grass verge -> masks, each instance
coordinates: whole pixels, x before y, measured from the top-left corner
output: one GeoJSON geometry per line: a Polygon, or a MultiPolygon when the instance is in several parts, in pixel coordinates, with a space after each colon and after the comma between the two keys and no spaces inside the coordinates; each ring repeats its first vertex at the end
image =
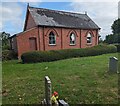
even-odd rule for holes
{"type": "Polygon", "coordinates": [[[44,98],[44,76],[48,75],[50,78],[52,82],[52,89],[53,91],[57,91],[59,93],[59,97],[60,99],[64,99],[66,101],[70,104],[117,104],[118,102],[118,74],[111,74],[107,73],[108,69],[109,57],[114,56],[118,57],[117,53],[112,53],[114,54],[106,54],[98,56],[89,57],[75,58],[63,60],[52,62],[47,62],[31,64],[22,64],[17,61],[18,60],[8,61],[4,61],[2,64],[2,78],[3,76],[2,83],[3,96],[2,100],[3,104],[39,104],[44,98]]]}

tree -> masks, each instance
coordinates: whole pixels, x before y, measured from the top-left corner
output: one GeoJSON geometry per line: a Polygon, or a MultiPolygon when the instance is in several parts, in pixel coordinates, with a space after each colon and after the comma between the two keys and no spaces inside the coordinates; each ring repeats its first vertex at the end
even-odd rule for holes
{"type": "Polygon", "coordinates": [[[105,41],[104,42],[111,44],[116,43],[120,43],[120,19],[118,19],[114,21],[111,27],[113,34],[107,35],[105,41]]]}
{"type": "Polygon", "coordinates": [[[111,44],[116,43],[120,43],[120,34],[109,34],[111,35],[107,35],[105,41],[104,42],[111,44]]]}
{"type": "Polygon", "coordinates": [[[111,27],[112,29],[113,34],[119,34],[120,32],[120,18],[116,20],[115,20],[111,27]]]}
{"type": "Polygon", "coordinates": [[[105,42],[110,44],[113,43],[113,37],[115,37],[111,34],[109,35],[107,35],[105,41],[105,42]]]}
{"type": "Polygon", "coordinates": [[[10,34],[5,32],[1,32],[0,35],[0,42],[2,42],[2,48],[4,48],[8,49],[9,47],[9,40],[10,34]]]}

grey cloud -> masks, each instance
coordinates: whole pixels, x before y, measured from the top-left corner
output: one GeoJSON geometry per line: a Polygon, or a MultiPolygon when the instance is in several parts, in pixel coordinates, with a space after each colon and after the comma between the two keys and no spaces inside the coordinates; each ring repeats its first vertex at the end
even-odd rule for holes
{"type": "Polygon", "coordinates": [[[115,19],[117,19],[118,14],[117,16],[118,10],[118,6],[117,2],[74,2],[70,4],[74,11],[77,11],[81,13],[82,12],[83,14],[86,10],[88,14],[96,23],[97,24],[101,27],[101,29],[100,33],[103,39],[105,38],[105,35],[112,33],[111,28],[111,26],[115,19]]]}
{"type": "Polygon", "coordinates": [[[118,16],[120,19],[120,2],[119,0],[118,7],[118,16]]]}
{"type": "Polygon", "coordinates": [[[22,14],[23,10],[22,6],[21,6],[16,2],[12,3],[8,2],[4,2],[3,4],[2,2],[2,8],[0,10],[1,15],[2,13],[2,17],[0,19],[2,22],[2,28],[4,29],[6,27],[10,26],[10,25],[14,27],[12,28],[16,27],[14,28],[18,27],[16,28],[22,28],[23,24],[23,19],[22,18],[23,12],[22,14]]]}

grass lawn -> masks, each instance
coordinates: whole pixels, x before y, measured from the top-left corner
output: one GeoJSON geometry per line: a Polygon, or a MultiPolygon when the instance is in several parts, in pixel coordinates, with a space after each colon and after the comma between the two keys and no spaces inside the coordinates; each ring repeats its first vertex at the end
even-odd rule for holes
{"type": "Polygon", "coordinates": [[[52,62],[48,62],[31,64],[23,64],[15,60],[10,61],[6,61],[2,63],[2,83],[3,95],[2,100],[3,104],[39,104],[44,98],[44,76],[48,75],[50,78],[52,82],[52,89],[53,91],[57,91],[59,93],[59,97],[60,99],[64,99],[66,101],[70,104],[117,104],[118,102],[118,74],[113,74],[107,73],[108,69],[109,58],[110,56],[114,56],[118,57],[117,53],[113,53],[115,54],[107,54],[98,56],[88,57],[76,58],[57,61],[52,62]]]}

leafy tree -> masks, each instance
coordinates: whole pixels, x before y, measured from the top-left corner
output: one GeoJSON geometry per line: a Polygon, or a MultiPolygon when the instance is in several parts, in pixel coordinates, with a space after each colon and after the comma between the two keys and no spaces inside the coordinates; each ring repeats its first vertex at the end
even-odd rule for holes
{"type": "Polygon", "coordinates": [[[115,20],[111,27],[112,29],[113,34],[117,34],[120,33],[120,18],[116,20],[115,20]]]}
{"type": "Polygon", "coordinates": [[[9,44],[9,40],[10,34],[5,32],[1,32],[0,35],[0,42],[2,42],[2,49],[6,49],[4,48],[8,49],[10,45],[9,44]]]}
{"type": "Polygon", "coordinates": [[[113,34],[107,35],[105,41],[103,41],[110,44],[115,43],[120,43],[120,19],[118,19],[114,21],[111,27],[113,34]]]}
{"type": "Polygon", "coordinates": [[[106,36],[105,42],[110,44],[113,43],[113,35],[111,34],[106,36]]]}
{"type": "Polygon", "coordinates": [[[107,35],[105,41],[107,43],[111,44],[116,43],[120,43],[120,34],[109,34],[111,35],[107,35]]]}

